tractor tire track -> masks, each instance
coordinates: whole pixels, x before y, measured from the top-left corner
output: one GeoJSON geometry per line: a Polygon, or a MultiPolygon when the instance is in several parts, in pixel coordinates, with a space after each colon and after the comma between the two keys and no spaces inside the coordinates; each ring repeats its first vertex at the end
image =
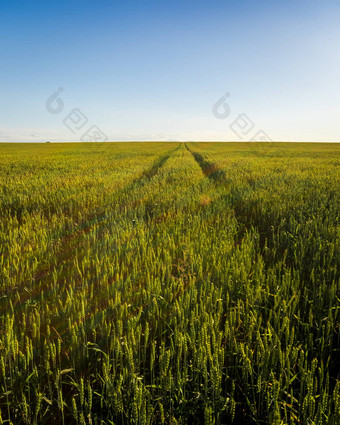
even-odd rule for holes
{"type": "Polygon", "coordinates": [[[142,176],[147,178],[150,179],[157,174],[159,170],[167,161],[181,146],[181,144],[179,144],[176,148],[170,151],[166,154],[157,159],[156,160],[150,169],[144,172],[142,176]]]}
{"type": "Polygon", "coordinates": [[[219,181],[224,179],[226,175],[225,171],[218,167],[215,163],[207,161],[203,156],[197,152],[194,151],[188,147],[187,143],[184,144],[186,148],[191,154],[202,170],[203,174],[208,178],[213,181],[219,181]]]}

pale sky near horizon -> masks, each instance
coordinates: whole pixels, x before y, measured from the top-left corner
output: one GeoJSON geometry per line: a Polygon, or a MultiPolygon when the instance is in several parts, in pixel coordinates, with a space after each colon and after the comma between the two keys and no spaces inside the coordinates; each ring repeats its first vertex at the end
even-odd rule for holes
{"type": "Polygon", "coordinates": [[[109,140],[250,140],[262,132],[272,140],[285,141],[340,141],[340,2],[335,0],[209,1],[174,0],[154,1],[61,0],[57,2],[0,0],[0,99],[0,141],[74,141],[84,139],[94,133],[109,140]],[[220,100],[226,104],[213,113],[213,106],[220,100]],[[58,92],[57,101],[50,98],[58,92]]]}

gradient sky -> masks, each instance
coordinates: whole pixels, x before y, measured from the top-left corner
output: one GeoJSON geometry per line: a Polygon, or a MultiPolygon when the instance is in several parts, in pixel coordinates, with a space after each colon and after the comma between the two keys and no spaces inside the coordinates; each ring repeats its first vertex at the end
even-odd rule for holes
{"type": "Polygon", "coordinates": [[[79,140],[87,129],[96,124],[110,140],[249,140],[261,129],[273,140],[310,141],[340,141],[340,1],[334,0],[200,1],[196,0],[130,1],[80,0],[32,1],[0,0],[0,141],[79,140]],[[83,127],[74,133],[63,122],[74,108],[78,108],[87,120],[83,127]],[[241,113],[253,122],[252,131],[238,137],[230,128],[241,113]],[[226,101],[230,108],[230,115],[223,119],[215,118],[212,107],[227,91],[230,95],[226,101]],[[60,113],[51,114],[46,108],[46,100],[59,88],[64,88],[60,96],[63,103],[60,113]]]}

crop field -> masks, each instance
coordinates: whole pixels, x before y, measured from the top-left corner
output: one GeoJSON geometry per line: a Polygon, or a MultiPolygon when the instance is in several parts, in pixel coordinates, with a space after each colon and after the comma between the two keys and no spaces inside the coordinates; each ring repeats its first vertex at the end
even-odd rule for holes
{"type": "Polygon", "coordinates": [[[149,424],[340,425],[340,220],[340,144],[274,143],[72,143],[66,144],[0,144],[0,424],[64,425],[149,424]]]}

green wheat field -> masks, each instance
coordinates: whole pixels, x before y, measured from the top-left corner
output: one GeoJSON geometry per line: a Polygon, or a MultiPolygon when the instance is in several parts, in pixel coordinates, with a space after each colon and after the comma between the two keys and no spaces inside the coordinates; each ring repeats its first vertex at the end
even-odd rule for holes
{"type": "Polygon", "coordinates": [[[86,425],[123,424],[288,425],[340,424],[340,290],[340,144],[319,143],[179,143],[128,143],[0,144],[0,424],[77,424],[86,425]]]}

